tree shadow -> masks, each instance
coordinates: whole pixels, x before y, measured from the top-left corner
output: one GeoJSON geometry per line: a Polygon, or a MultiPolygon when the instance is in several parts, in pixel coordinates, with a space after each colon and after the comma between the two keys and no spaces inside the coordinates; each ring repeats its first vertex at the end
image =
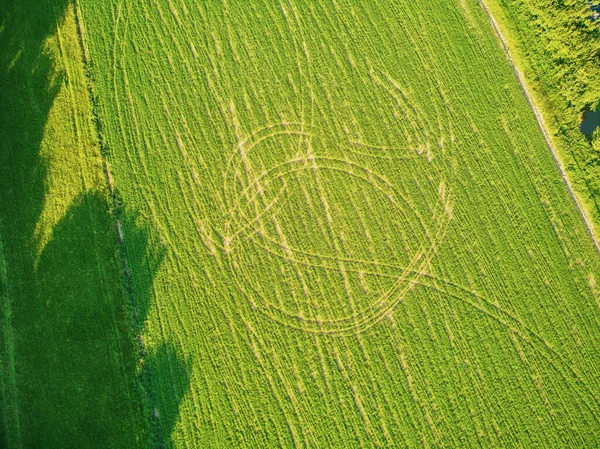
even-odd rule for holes
{"type": "MultiPolygon", "coordinates": [[[[47,38],[54,33],[63,15],[68,0],[34,2],[30,0],[15,2],[11,0],[0,0],[0,235],[3,240],[8,284],[4,301],[11,299],[13,315],[25,317],[29,303],[35,303],[39,297],[37,284],[33,278],[36,250],[33,237],[35,227],[43,207],[47,166],[40,156],[41,145],[49,112],[61,85],[61,74],[55,70],[55,61],[46,51],[44,45],[47,38]]],[[[18,392],[1,389],[0,394],[0,447],[16,447],[27,446],[27,441],[21,442],[20,424],[27,425],[29,420],[25,415],[29,407],[24,398],[18,398],[18,392]]],[[[4,385],[12,385],[16,380],[13,362],[2,358],[0,362],[0,374],[5,380],[4,385]]],[[[22,367],[30,357],[17,360],[19,372],[28,377],[22,367]]],[[[9,326],[8,317],[1,316],[0,325],[4,327],[9,326]]],[[[15,328],[15,335],[18,339],[24,333],[15,328]]],[[[26,380],[21,380],[18,385],[26,385],[26,380]]],[[[6,341],[0,341],[3,346],[11,343],[6,341]]],[[[15,341],[18,350],[24,349],[15,341]]],[[[13,352],[6,350],[6,358],[13,352]]]]}
{"type": "Polygon", "coordinates": [[[128,312],[119,280],[121,275],[117,257],[114,219],[109,213],[105,195],[89,191],[77,198],[53,230],[52,238],[43,249],[33,273],[39,294],[28,298],[27,306],[14,312],[16,343],[17,375],[26,374],[18,383],[23,443],[25,447],[145,447],[146,431],[140,391],[136,382],[136,374],[138,355],[129,325],[128,312]]]}
{"type": "MultiPolygon", "coordinates": [[[[144,329],[144,322],[149,313],[153,298],[152,286],[154,277],[162,262],[164,255],[159,242],[152,242],[150,238],[153,234],[148,226],[143,224],[139,214],[126,209],[120,205],[113,210],[116,218],[118,236],[121,241],[120,250],[120,257],[124,262],[123,272],[125,289],[126,289],[133,316],[133,325],[137,334],[141,334],[144,329]]],[[[115,197],[120,199],[119,190],[115,190],[115,197]]]]}
{"type": "MultiPolygon", "coordinates": [[[[49,164],[41,155],[49,114],[66,77],[47,48],[47,39],[55,34],[71,4],[71,0],[0,0],[0,234],[3,243],[12,316],[14,360],[16,391],[9,395],[0,389],[0,447],[51,448],[122,448],[149,447],[157,431],[149,428],[160,426],[160,444],[168,445],[180,400],[188,386],[187,366],[179,354],[167,344],[146,355],[138,346],[133,335],[141,332],[152,301],[152,285],[162,257],[149,241],[149,229],[138,226],[135,215],[119,211],[120,220],[127,236],[129,266],[123,266],[124,255],[106,192],[89,191],[76,198],[53,229],[50,239],[40,252],[35,232],[45,204],[49,164]],[[166,388],[155,394],[145,394],[139,386],[166,388]],[[176,394],[169,398],[168,387],[169,382],[174,385],[176,394]],[[152,416],[154,407],[160,411],[159,424],[152,416]]],[[[0,377],[8,362],[0,359],[0,377]]],[[[0,315],[0,326],[7,325],[6,317],[0,315]]]]}
{"type": "Polygon", "coordinates": [[[189,388],[189,372],[191,365],[191,361],[186,361],[175,346],[164,342],[146,358],[143,370],[143,377],[148,403],[151,407],[151,416],[153,432],[153,440],[156,446],[162,449],[173,447],[172,435],[179,415],[179,406],[184,395],[189,388]]]}
{"type": "Polygon", "coordinates": [[[3,214],[4,228],[14,228],[17,234],[25,236],[23,246],[33,246],[30,238],[44,203],[44,191],[46,167],[39,154],[49,112],[62,83],[63,75],[55,70],[55,62],[45,49],[44,44],[47,38],[54,33],[69,0],[35,2],[26,0],[18,2],[0,0],[0,91],[2,98],[0,122],[0,210],[3,214]]]}
{"type": "MultiPolygon", "coordinates": [[[[178,348],[166,341],[161,341],[157,348],[147,348],[142,337],[145,329],[145,321],[154,302],[153,280],[165,254],[158,242],[151,240],[152,234],[145,225],[140,224],[141,220],[138,213],[125,212],[120,206],[115,212],[120,228],[119,234],[124,243],[121,247],[122,257],[125,262],[124,277],[133,319],[133,327],[138,336],[138,342],[141,355],[140,362],[142,366],[140,377],[143,388],[146,411],[150,426],[151,438],[154,447],[169,448],[173,446],[171,439],[179,413],[179,406],[183,397],[189,388],[189,372],[191,368],[191,362],[185,360],[178,348]]],[[[116,196],[120,197],[117,190],[116,196]]]]}

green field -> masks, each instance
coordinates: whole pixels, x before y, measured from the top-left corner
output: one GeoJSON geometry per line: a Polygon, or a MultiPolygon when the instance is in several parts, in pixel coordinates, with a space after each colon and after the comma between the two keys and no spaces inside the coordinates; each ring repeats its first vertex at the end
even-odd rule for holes
{"type": "Polygon", "coordinates": [[[8,92],[6,113],[0,115],[0,390],[1,444],[11,447],[325,448],[383,447],[592,448],[600,441],[600,259],[485,11],[475,0],[360,2],[349,0],[256,2],[91,0],[12,3],[0,0],[0,92],[8,92]]]}
{"type": "MultiPolygon", "coordinates": [[[[399,2],[386,8],[383,2],[253,3],[242,8],[216,3],[104,2],[85,0],[81,4],[112,172],[124,205],[139,210],[137,225],[149,229],[152,252],[132,268],[135,294],[144,295],[151,274],[153,301],[142,330],[150,355],[167,344],[174,348],[170,379],[150,391],[157,408],[169,415],[158,431],[172,445],[265,447],[442,446],[533,447],[588,446],[598,439],[598,308],[593,285],[599,273],[597,256],[488,21],[476,2],[399,2]],[[155,273],[148,272],[158,254],[163,258],[155,273]]],[[[148,249],[126,239],[129,254],[145,254],[148,249]]]]}

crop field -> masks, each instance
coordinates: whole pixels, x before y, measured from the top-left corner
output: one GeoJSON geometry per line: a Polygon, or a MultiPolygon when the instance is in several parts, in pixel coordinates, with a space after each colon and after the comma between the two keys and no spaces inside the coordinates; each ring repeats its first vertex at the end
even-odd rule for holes
{"type": "Polygon", "coordinates": [[[230,2],[129,2],[82,0],[81,10],[108,158],[122,208],[150,236],[141,245],[122,227],[135,296],[152,298],[139,318],[146,354],[166,353],[167,366],[158,367],[166,376],[147,377],[154,435],[165,445],[209,447],[475,447],[590,447],[600,436],[599,382],[596,374],[600,357],[597,255],[484,11],[474,1],[408,2],[248,2],[243,8],[230,2]]]}
{"type": "MultiPolygon", "coordinates": [[[[95,423],[74,442],[49,439],[50,447],[274,448],[469,447],[535,448],[592,447],[600,440],[600,264],[597,246],[573,200],[487,14],[477,0],[310,1],[80,0],[58,8],[56,29],[69,31],[75,66],[58,59],[46,69],[45,85],[61,67],[69,75],[53,91],[59,106],[63,97],[75,127],[51,119],[39,129],[56,129],[62,140],[36,136],[29,151],[41,168],[16,189],[0,190],[0,207],[14,206],[22,194],[50,191],[50,198],[32,205],[34,216],[0,227],[0,323],[11,322],[1,333],[16,342],[2,349],[2,369],[15,363],[17,376],[0,374],[0,397],[14,398],[2,423],[22,430],[10,436],[11,447],[36,447],[46,431],[56,438],[80,415],[75,432],[95,423]],[[60,307],[69,317],[65,338],[58,313],[39,332],[24,325],[28,308],[23,298],[48,288],[59,298],[66,283],[69,294],[60,307]],[[64,386],[66,420],[47,409],[61,398],[35,401],[44,380],[64,386]],[[38,284],[25,291],[26,280],[10,272],[22,249],[38,284]],[[25,358],[26,346],[52,340],[49,358],[35,371],[37,353],[25,358]],[[71,371],[56,354],[63,344],[83,372],[71,371]],[[63,253],[70,248],[96,247],[95,255],[78,259],[63,253]],[[34,152],[41,140],[48,153],[62,155],[52,159],[34,152]],[[79,167],[72,181],[56,167],[79,167]],[[21,373],[40,382],[28,390],[21,373]],[[48,365],[58,373],[54,379],[40,372],[48,365]],[[33,247],[19,242],[36,237],[33,247]],[[61,184],[75,186],[65,194],[61,184]]],[[[18,59],[19,45],[11,43],[4,71],[9,83],[13,67],[34,75],[39,64],[18,59]]],[[[47,59],[57,37],[50,31],[36,37],[35,48],[47,59]]],[[[0,131],[17,141],[13,120],[0,117],[0,131]]],[[[49,303],[39,293],[38,320],[48,314],[49,303]]],[[[1,22],[0,32],[19,23],[16,12],[1,22]]]]}

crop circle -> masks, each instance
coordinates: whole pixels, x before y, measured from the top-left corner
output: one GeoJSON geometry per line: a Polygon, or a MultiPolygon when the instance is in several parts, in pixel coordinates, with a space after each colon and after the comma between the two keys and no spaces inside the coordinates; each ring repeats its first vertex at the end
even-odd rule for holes
{"type": "Polygon", "coordinates": [[[443,211],[428,209],[421,211],[383,176],[356,160],[345,159],[327,150],[332,143],[298,129],[283,128],[256,139],[239,149],[239,157],[231,162],[226,179],[230,216],[228,224],[231,259],[235,266],[236,283],[255,308],[280,323],[310,332],[327,333],[350,333],[365,330],[386,316],[414,285],[434,252],[443,228],[443,211]]]}

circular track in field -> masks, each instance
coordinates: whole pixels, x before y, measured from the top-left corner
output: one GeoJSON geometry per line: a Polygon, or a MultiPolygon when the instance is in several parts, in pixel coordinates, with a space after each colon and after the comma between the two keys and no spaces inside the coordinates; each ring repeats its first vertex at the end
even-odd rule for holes
{"type": "Polygon", "coordinates": [[[433,205],[418,206],[400,192],[383,176],[355,161],[328,154],[332,143],[291,124],[266,129],[241,142],[230,162],[225,177],[226,199],[230,217],[226,227],[225,246],[235,268],[236,283],[255,308],[280,323],[310,332],[337,334],[360,332],[384,318],[405,296],[426,269],[445,229],[446,217],[443,201],[433,205]]]}

